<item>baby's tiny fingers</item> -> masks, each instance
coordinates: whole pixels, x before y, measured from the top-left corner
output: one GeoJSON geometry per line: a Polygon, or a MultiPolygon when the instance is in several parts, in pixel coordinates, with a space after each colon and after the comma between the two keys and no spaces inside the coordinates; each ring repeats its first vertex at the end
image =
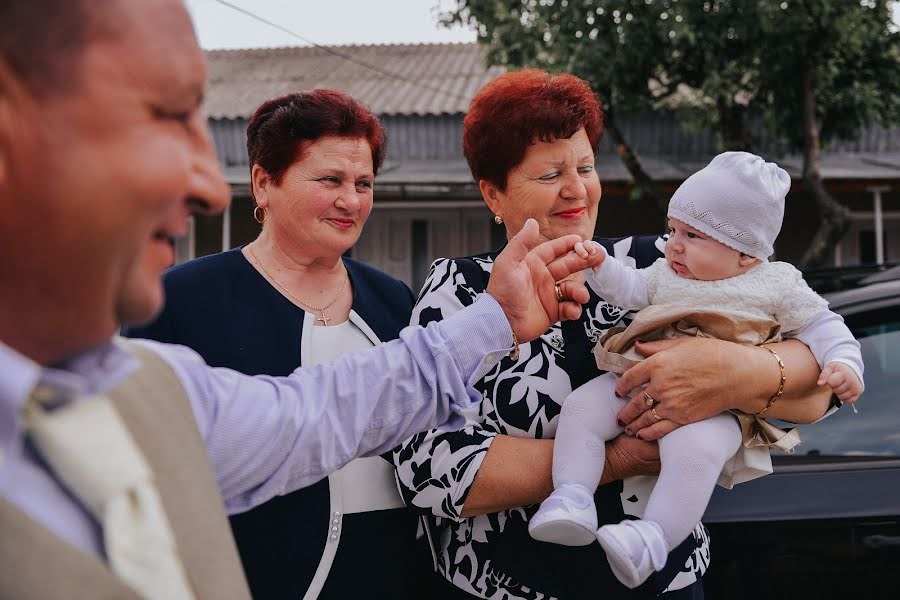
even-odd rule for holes
{"type": "Polygon", "coordinates": [[[827,384],[833,389],[840,387],[845,387],[849,385],[846,377],[842,373],[838,372],[834,372],[829,376],[827,380],[827,384]]]}
{"type": "Polygon", "coordinates": [[[833,363],[829,363],[824,366],[821,372],[817,382],[818,385],[824,385],[828,382],[829,378],[835,374],[836,370],[833,363]]]}

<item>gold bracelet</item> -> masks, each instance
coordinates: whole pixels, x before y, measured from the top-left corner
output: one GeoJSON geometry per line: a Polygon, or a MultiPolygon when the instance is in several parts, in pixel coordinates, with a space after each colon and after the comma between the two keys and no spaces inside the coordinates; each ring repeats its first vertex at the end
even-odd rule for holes
{"type": "Polygon", "coordinates": [[[783,393],[785,385],[786,379],[784,362],[778,354],[769,347],[763,345],[762,347],[773,355],[777,362],[780,370],[780,380],[778,388],[774,395],[769,399],[765,407],[760,411],[754,414],[757,416],[761,415],[767,411],[783,393]]]}
{"type": "Polygon", "coordinates": [[[513,361],[517,361],[519,357],[519,342],[515,333],[511,330],[513,341],[513,347],[510,353],[509,352],[509,356],[513,361]]]}

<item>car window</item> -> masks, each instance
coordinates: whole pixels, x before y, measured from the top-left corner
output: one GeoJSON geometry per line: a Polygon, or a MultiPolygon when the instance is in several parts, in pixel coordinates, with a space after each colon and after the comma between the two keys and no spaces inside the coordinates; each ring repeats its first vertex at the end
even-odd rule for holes
{"type": "MultiPolygon", "coordinates": [[[[801,443],[792,455],[778,459],[778,463],[793,458],[824,456],[893,457],[900,456],[900,307],[895,306],[846,316],[846,322],[860,343],[865,369],[865,390],[857,405],[859,413],[855,415],[849,406],[845,406],[831,416],[815,424],[801,426],[800,431],[801,443]]],[[[780,453],[774,452],[776,458],[780,453]]]]}

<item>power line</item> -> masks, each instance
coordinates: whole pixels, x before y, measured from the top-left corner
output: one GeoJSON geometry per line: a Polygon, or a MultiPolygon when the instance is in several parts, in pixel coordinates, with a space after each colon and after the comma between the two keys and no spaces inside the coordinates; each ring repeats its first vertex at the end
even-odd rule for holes
{"type": "Polygon", "coordinates": [[[296,38],[316,48],[320,49],[341,59],[358,65],[392,79],[399,80],[424,89],[449,95],[459,99],[468,101],[470,98],[452,90],[448,90],[406,77],[400,74],[384,70],[377,66],[359,60],[349,55],[319,44],[303,36],[284,26],[273,22],[227,0],[215,0],[216,2],[296,38]]]}

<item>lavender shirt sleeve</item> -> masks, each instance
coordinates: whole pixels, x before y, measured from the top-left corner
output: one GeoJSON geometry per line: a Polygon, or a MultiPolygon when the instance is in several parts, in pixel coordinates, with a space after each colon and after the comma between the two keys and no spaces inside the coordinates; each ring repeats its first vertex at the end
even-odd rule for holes
{"type": "Polygon", "coordinates": [[[434,427],[458,428],[464,421],[460,413],[482,399],[472,386],[510,350],[512,338],[506,318],[496,301],[486,293],[470,307],[445,320],[430,324],[427,328],[411,327],[402,330],[399,339],[362,352],[348,353],[334,363],[299,369],[288,377],[246,376],[227,369],[208,367],[197,354],[185,347],[139,341],[168,360],[186,388],[228,511],[238,513],[322,479],[356,457],[383,453],[413,434],[434,427]]]}

